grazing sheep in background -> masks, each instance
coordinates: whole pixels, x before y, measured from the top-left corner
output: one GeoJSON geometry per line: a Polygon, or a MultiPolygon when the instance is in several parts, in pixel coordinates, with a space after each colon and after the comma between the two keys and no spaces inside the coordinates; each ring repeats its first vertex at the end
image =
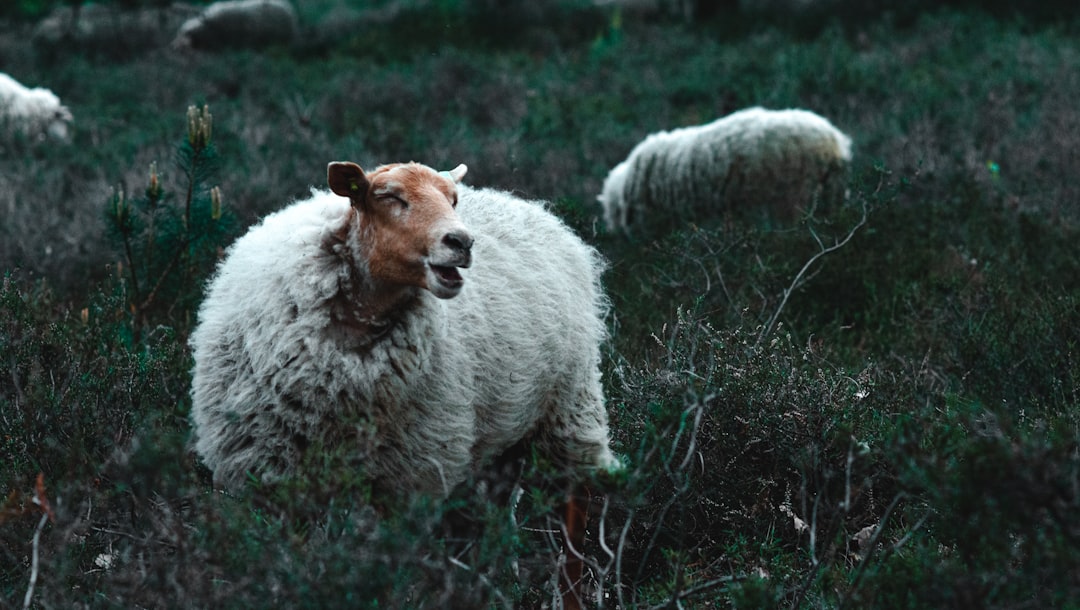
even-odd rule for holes
{"type": "MultiPolygon", "coordinates": [[[[332,192],[319,192],[268,217],[231,246],[207,292],[191,342],[195,363],[192,388],[195,448],[220,484],[236,490],[250,476],[270,481],[303,471],[308,451],[346,451],[372,482],[373,496],[381,503],[417,493],[444,495],[524,438],[570,475],[619,466],[611,451],[599,368],[605,301],[598,281],[603,265],[599,255],[538,203],[522,201],[502,192],[458,185],[467,168],[440,173],[416,163],[381,166],[368,174],[353,163],[331,163],[327,173],[332,192]]],[[[572,501],[567,514],[571,539],[580,542],[582,513],[572,501]]]]}
{"type": "Polygon", "coordinates": [[[26,137],[42,141],[48,137],[56,140],[67,141],[69,137],[68,127],[73,118],[71,113],[50,90],[42,88],[27,88],[7,74],[0,73],[0,129],[9,140],[16,133],[26,137]]]}
{"type": "Polygon", "coordinates": [[[198,16],[190,19],[182,25],[173,43],[175,49],[259,48],[272,45],[291,45],[298,33],[298,20],[294,7],[287,0],[226,0],[211,4],[198,16]]]}
{"type": "Polygon", "coordinates": [[[129,58],[169,44],[181,24],[200,13],[201,7],[181,2],[164,3],[156,0],[152,3],[142,1],[142,6],[132,6],[133,2],[99,3],[87,3],[65,2],[63,6],[57,6],[35,26],[32,39],[35,48],[48,57],[57,59],[77,55],[105,56],[115,60],[129,58]]]}
{"type": "Polygon", "coordinates": [[[623,231],[669,229],[685,221],[698,221],[727,213],[768,215],[778,220],[790,220],[819,201],[828,202],[842,198],[851,151],[851,140],[822,117],[806,110],[768,110],[756,107],[739,111],[708,124],[652,134],[634,148],[627,159],[610,171],[598,199],[603,207],[606,225],[610,231],[623,231]]]}

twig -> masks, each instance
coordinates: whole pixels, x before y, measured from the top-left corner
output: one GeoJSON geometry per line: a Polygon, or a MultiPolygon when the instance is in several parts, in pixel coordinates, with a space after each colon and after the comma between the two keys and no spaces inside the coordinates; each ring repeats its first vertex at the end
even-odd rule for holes
{"type": "MultiPolygon", "coordinates": [[[[608,558],[605,566],[600,566],[598,559],[590,562],[591,566],[597,574],[597,579],[600,592],[602,590],[613,563],[617,564],[616,553],[608,545],[606,539],[606,524],[608,512],[610,505],[610,499],[605,496],[602,509],[598,521],[598,541],[601,548],[608,558]]],[[[604,607],[604,597],[602,594],[597,596],[597,607],[601,609],[604,607]]]]}
{"type": "Polygon", "coordinates": [[[128,231],[124,230],[123,237],[124,249],[133,290],[136,295],[132,302],[137,302],[141,297],[141,291],[139,286],[136,267],[136,263],[131,246],[128,231]]]}
{"type": "Polygon", "coordinates": [[[620,608],[626,608],[627,606],[623,597],[622,575],[623,571],[622,566],[623,555],[627,545],[627,539],[631,525],[635,516],[636,511],[631,509],[627,517],[620,535],[615,567],[616,573],[616,588],[618,604],[620,608]]]}
{"type": "Polygon", "coordinates": [[[841,241],[837,242],[826,248],[816,232],[810,227],[811,234],[820,247],[819,251],[807,261],[793,279],[789,286],[784,290],[781,302],[762,330],[755,345],[760,345],[763,341],[772,331],[780,315],[784,309],[791,295],[802,285],[803,277],[814,263],[823,257],[845,246],[854,236],[859,229],[866,224],[868,217],[867,207],[864,200],[863,205],[862,217],[841,241]]]}
{"type": "MultiPolygon", "coordinates": [[[[670,479],[677,480],[676,473],[683,473],[696,448],[696,439],[704,409],[704,402],[700,402],[685,410],[674,439],[671,444],[673,458],[676,453],[676,449],[686,428],[684,418],[690,415],[691,410],[695,411],[694,427],[689,430],[689,444],[686,455],[678,468],[673,471],[670,467],[670,462],[665,462],[664,467],[670,479]]],[[[655,518],[656,525],[642,554],[642,560],[635,575],[635,581],[640,581],[643,575],[646,564],[645,560],[653,551],[662,529],[661,525],[666,517],[668,512],[676,505],[689,488],[691,483],[688,476],[675,487],[670,498],[666,500],[655,518]]]]}
{"type": "Polygon", "coordinates": [[[27,590],[24,599],[23,609],[26,610],[30,608],[39,573],[39,550],[41,534],[45,525],[49,518],[49,512],[43,512],[35,531],[33,538],[32,547],[31,573],[27,590]]]}
{"type": "Polygon", "coordinates": [[[914,534],[922,525],[930,515],[931,511],[928,509],[912,527],[906,532],[904,536],[890,547],[890,552],[894,552],[900,549],[914,534]]]}
{"type": "Polygon", "coordinates": [[[473,572],[477,577],[481,584],[485,585],[494,595],[500,602],[499,607],[509,607],[509,601],[505,594],[485,575],[452,556],[448,556],[447,559],[453,565],[466,571],[473,572]]]}
{"type": "Polygon", "coordinates": [[[139,315],[151,306],[158,292],[168,275],[186,252],[187,248],[191,245],[191,240],[187,238],[177,248],[169,262],[161,273],[149,294],[147,295],[146,299],[137,305],[139,315]]]}
{"type": "Polygon", "coordinates": [[[852,495],[851,476],[851,471],[854,460],[854,447],[855,439],[853,436],[850,443],[846,461],[845,472],[845,494],[842,509],[846,513],[851,510],[852,495]]]}
{"type": "MultiPolygon", "coordinates": [[[[874,548],[877,544],[886,527],[889,518],[892,512],[907,495],[902,491],[895,496],[885,512],[878,526],[869,540],[866,547],[868,550],[858,565],[851,585],[846,592],[838,607],[842,609],[846,606],[859,586],[862,577],[868,564],[874,548]]],[[[929,509],[902,538],[894,544],[890,546],[885,558],[897,550],[910,539],[911,535],[921,527],[930,514],[929,509]]]]}
{"type": "Polygon", "coordinates": [[[681,600],[709,591],[721,585],[746,579],[745,575],[730,575],[713,579],[700,584],[689,587],[678,592],[670,599],[664,603],[659,605],[651,606],[648,610],[659,610],[670,607],[673,603],[678,605],[681,600]]]}
{"type": "Polygon", "coordinates": [[[198,147],[193,144],[193,154],[190,165],[186,172],[188,180],[187,189],[185,199],[185,209],[183,219],[185,231],[190,230],[191,224],[191,206],[194,194],[194,187],[196,180],[196,173],[202,151],[202,147],[198,147]]]}

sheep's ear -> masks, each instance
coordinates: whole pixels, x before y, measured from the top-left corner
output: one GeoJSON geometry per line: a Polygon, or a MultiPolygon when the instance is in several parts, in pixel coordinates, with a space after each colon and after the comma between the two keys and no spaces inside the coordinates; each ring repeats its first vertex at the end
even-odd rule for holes
{"type": "Polygon", "coordinates": [[[464,164],[459,164],[456,168],[447,172],[452,180],[456,183],[460,183],[462,179],[467,172],[467,166],[464,164]]]}
{"type": "Polygon", "coordinates": [[[349,198],[354,201],[363,201],[367,194],[369,183],[364,172],[360,166],[351,162],[330,162],[327,170],[328,184],[332,192],[340,196],[349,198]]]}

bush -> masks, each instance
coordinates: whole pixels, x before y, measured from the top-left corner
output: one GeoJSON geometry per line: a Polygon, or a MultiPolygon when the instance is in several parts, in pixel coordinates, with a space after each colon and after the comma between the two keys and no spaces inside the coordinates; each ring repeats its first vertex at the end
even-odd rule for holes
{"type": "Polygon", "coordinates": [[[634,468],[626,494],[611,497],[608,547],[616,550],[614,560],[622,565],[613,589],[625,592],[630,608],[674,599],[709,600],[725,589],[737,596],[751,595],[756,577],[767,576],[771,595],[794,605],[831,598],[835,581],[848,569],[851,556],[860,552],[854,541],[857,533],[871,526],[893,529],[890,503],[899,502],[892,467],[883,460],[888,420],[868,416],[898,396],[882,386],[884,375],[870,367],[849,376],[810,350],[795,347],[786,333],[757,346],[761,327],[748,323],[726,332],[715,329],[698,313],[680,313],[676,324],[666,329],[662,341],[666,359],[652,370],[622,367],[612,401],[616,439],[629,450],[634,468]]]}

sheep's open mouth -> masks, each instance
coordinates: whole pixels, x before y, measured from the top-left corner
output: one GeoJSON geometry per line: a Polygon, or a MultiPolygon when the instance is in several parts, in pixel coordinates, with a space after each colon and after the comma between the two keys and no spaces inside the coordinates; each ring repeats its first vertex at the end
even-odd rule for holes
{"type": "Polygon", "coordinates": [[[458,270],[457,267],[451,266],[430,265],[430,268],[442,283],[449,286],[453,286],[462,283],[463,279],[458,270]]]}

